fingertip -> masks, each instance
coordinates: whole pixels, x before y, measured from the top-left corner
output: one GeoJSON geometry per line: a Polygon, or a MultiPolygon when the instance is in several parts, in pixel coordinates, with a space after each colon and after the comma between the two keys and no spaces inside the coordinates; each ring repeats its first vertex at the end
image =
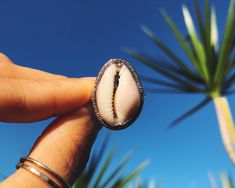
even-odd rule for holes
{"type": "Polygon", "coordinates": [[[79,85],[83,85],[87,87],[87,93],[89,93],[91,97],[91,93],[92,93],[95,82],[95,77],[82,77],[84,78],[79,78],[73,79],[77,81],[77,85],[79,88],[79,85]]]}
{"type": "Polygon", "coordinates": [[[88,101],[90,100],[92,92],[94,87],[95,81],[95,77],[85,77],[81,78],[67,78],[69,79],[73,82],[76,82],[74,86],[75,87],[79,88],[81,91],[81,93],[86,93],[87,95],[88,101]]]}
{"type": "Polygon", "coordinates": [[[57,106],[56,104],[57,111],[56,115],[59,115],[65,112],[68,112],[72,110],[72,109],[76,110],[76,108],[78,109],[88,103],[91,99],[93,89],[94,85],[94,80],[92,79],[69,78],[68,78],[56,82],[60,85],[56,87],[58,91],[57,93],[56,100],[57,106]]]}

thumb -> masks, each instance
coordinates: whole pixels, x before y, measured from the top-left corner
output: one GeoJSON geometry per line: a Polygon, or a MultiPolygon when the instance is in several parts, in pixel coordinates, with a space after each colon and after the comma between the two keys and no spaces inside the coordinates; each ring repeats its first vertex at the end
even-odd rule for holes
{"type": "MultiPolygon", "coordinates": [[[[55,172],[64,178],[68,183],[73,184],[76,178],[78,177],[85,167],[87,161],[93,144],[98,133],[100,129],[100,125],[96,121],[93,114],[93,110],[89,104],[84,107],[82,107],[79,111],[68,114],[58,118],[46,129],[38,139],[34,145],[31,151],[29,156],[47,166],[55,172]]],[[[24,169],[20,169],[9,178],[3,182],[3,185],[10,187],[22,187],[18,184],[25,188],[32,187],[48,188],[48,185],[44,184],[40,179],[24,169]]]]}

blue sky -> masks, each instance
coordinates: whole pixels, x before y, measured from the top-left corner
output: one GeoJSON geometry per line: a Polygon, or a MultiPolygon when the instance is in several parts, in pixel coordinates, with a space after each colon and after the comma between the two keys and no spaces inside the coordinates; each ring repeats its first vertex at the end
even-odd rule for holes
{"type": "MultiPolygon", "coordinates": [[[[182,17],[181,6],[184,2],[192,11],[192,0],[147,0],[143,1],[133,0],[102,0],[98,1],[86,0],[53,0],[48,1],[16,0],[0,0],[0,21],[1,25],[0,36],[0,51],[4,52],[17,64],[72,77],[95,76],[106,61],[112,58],[123,58],[131,61],[139,74],[153,74],[153,72],[126,55],[120,48],[127,47],[139,50],[151,55],[158,57],[163,54],[152,44],[140,29],[141,24],[147,25],[167,44],[183,58],[185,58],[171,34],[159,12],[159,8],[164,8],[177,23],[182,31],[186,32],[182,17]]],[[[117,152],[112,166],[115,166],[128,151],[133,151],[132,159],[128,166],[127,172],[146,159],[150,158],[151,162],[141,175],[147,180],[153,177],[156,182],[161,182],[167,188],[200,187],[198,188],[210,187],[207,174],[209,170],[216,175],[225,170],[235,176],[235,170],[227,156],[221,141],[214,107],[212,103],[195,115],[183,122],[177,127],[170,130],[165,130],[171,121],[190,107],[197,103],[204,96],[180,95],[146,94],[143,110],[138,120],[128,129],[116,132],[103,129],[98,138],[94,148],[98,149],[106,134],[110,134],[110,147],[116,146],[117,152]]],[[[28,124],[14,124],[0,123],[0,168],[2,174],[9,175],[14,172],[16,164],[21,156],[26,154],[41,132],[51,120],[28,124]]],[[[222,34],[226,12],[229,1],[211,0],[217,9],[220,35],[222,34]]],[[[235,114],[235,99],[233,95],[229,99],[233,114],[235,114]]]]}

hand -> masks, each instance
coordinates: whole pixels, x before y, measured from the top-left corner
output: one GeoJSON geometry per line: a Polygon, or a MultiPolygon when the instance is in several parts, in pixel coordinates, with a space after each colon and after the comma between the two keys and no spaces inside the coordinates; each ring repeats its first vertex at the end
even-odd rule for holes
{"type": "MultiPolygon", "coordinates": [[[[59,116],[45,130],[37,140],[32,149],[29,156],[41,162],[63,177],[68,182],[72,184],[82,171],[86,165],[92,145],[101,127],[96,123],[90,103],[89,103],[94,82],[94,78],[74,79],[52,74],[29,68],[18,66],[12,63],[4,54],[0,54],[0,83],[1,87],[0,98],[0,121],[7,122],[32,122],[42,120],[54,116],[59,116]]],[[[10,177],[0,184],[0,187],[9,188],[15,187],[22,188],[46,188],[50,187],[37,177],[21,168],[10,177]]]]}

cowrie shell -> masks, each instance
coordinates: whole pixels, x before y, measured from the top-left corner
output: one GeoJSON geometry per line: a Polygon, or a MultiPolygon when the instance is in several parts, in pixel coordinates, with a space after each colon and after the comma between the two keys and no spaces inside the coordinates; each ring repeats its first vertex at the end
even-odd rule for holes
{"type": "Polygon", "coordinates": [[[99,121],[106,127],[110,129],[118,130],[126,128],[130,125],[136,120],[140,113],[142,108],[144,99],[143,88],[139,78],[133,67],[126,60],[120,59],[111,59],[105,64],[99,73],[96,80],[92,96],[92,101],[96,116],[99,121]]]}

